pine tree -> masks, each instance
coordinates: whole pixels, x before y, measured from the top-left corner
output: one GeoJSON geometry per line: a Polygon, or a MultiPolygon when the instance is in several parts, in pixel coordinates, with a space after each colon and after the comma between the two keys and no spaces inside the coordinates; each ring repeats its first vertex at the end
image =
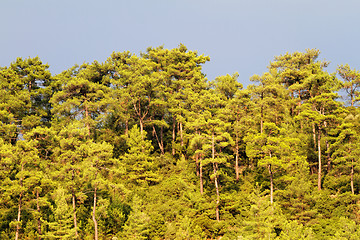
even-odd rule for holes
{"type": "Polygon", "coordinates": [[[0,164],[1,168],[0,175],[0,197],[0,207],[1,211],[0,215],[2,220],[2,225],[6,225],[7,230],[1,229],[4,235],[7,231],[7,235],[12,238],[16,237],[15,236],[15,231],[13,235],[13,228],[21,228],[21,222],[17,222],[18,199],[15,194],[19,192],[17,188],[13,185],[17,184],[14,182],[15,178],[14,174],[16,174],[16,165],[19,161],[16,161],[17,157],[17,148],[9,143],[0,138],[0,164]],[[11,215],[11,219],[6,219],[9,214],[11,215]],[[11,209],[15,209],[12,212],[11,209]]]}
{"type": "Polygon", "coordinates": [[[83,203],[87,197],[84,193],[85,183],[84,174],[83,159],[80,150],[82,145],[87,145],[87,129],[79,122],[73,121],[67,127],[62,129],[58,133],[59,138],[56,140],[56,144],[54,148],[54,153],[55,169],[51,175],[55,181],[64,184],[62,185],[71,196],[73,221],[73,225],[75,236],[79,236],[78,218],[77,209],[81,203],[83,203]]]}
{"type": "Polygon", "coordinates": [[[38,57],[34,58],[29,58],[24,60],[19,58],[8,67],[0,68],[0,104],[1,121],[0,128],[0,135],[8,141],[14,144],[23,134],[31,129],[31,128],[42,125],[48,125],[51,117],[49,99],[52,93],[50,85],[52,78],[50,72],[47,70],[49,66],[42,63],[38,57]]]}
{"type": "Polygon", "coordinates": [[[341,122],[340,114],[343,111],[341,107],[341,103],[336,101],[337,94],[329,92],[331,93],[323,93],[308,100],[301,108],[301,112],[298,118],[300,121],[304,121],[305,119],[313,124],[313,129],[315,129],[317,134],[317,142],[318,164],[318,178],[317,185],[319,191],[321,190],[322,180],[322,155],[321,142],[323,134],[327,134],[328,129],[340,122],[341,122]]]}
{"type": "Polygon", "coordinates": [[[77,238],[76,231],[72,224],[72,212],[71,208],[68,204],[67,199],[71,197],[68,195],[66,190],[60,186],[59,186],[53,195],[55,205],[53,211],[54,212],[53,221],[48,223],[49,231],[47,231],[46,236],[49,239],[73,239],[77,238]]]}
{"type": "Polygon", "coordinates": [[[341,76],[344,81],[342,88],[343,89],[345,90],[347,94],[350,99],[350,105],[353,106],[359,101],[360,101],[360,94],[359,90],[360,86],[360,74],[357,70],[353,69],[352,70],[348,64],[344,65],[341,65],[337,67],[337,73],[341,76]]]}
{"type": "Polygon", "coordinates": [[[350,182],[351,192],[354,196],[355,192],[354,181],[354,176],[358,168],[358,164],[357,157],[360,153],[359,144],[360,140],[356,125],[350,122],[356,119],[351,119],[351,114],[347,119],[348,122],[343,123],[342,125],[338,126],[337,130],[339,133],[331,147],[334,150],[332,155],[334,159],[334,163],[337,164],[336,171],[341,171],[337,174],[342,174],[344,173],[350,175],[350,182]]]}
{"type": "Polygon", "coordinates": [[[210,174],[210,179],[214,181],[214,184],[216,196],[216,220],[220,222],[220,192],[219,177],[221,172],[219,168],[221,164],[225,164],[230,157],[223,149],[233,143],[233,140],[229,132],[231,125],[230,123],[226,122],[225,112],[224,111],[225,102],[220,99],[218,95],[215,94],[213,90],[209,90],[203,92],[202,102],[206,107],[203,113],[202,112],[203,118],[202,134],[205,141],[202,147],[205,154],[203,164],[206,165],[212,165],[213,170],[211,176],[210,174]]]}
{"type": "Polygon", "coordinates": [[[59,119],[64,123],[69,123],[69,120],[80,119],[87,129],[89,137],[92,129],[95,130],[95,127],[99,122],[105,113],[108,105],[109,98],[107,97],[108,91],[108,87],[105,85],[96,81],[91,81],[95,78],[97,80],[93,75],[91,65],[84,65],[75,76],[69,75],[69,72],[65,72],[58,76],[59,80],[55,85],[59,85],[59,89],[55,92],[50,101],[53,106],[52,112],[56,114],[59,119]],[[62,78],[63,75],[67,76],[66,78],[62,78]],[[67,121],[63,120],[67,119],[67,121]]]}
{"type": "Polygon", "coordinates": [[[147,239],[148,234],[149,236],[149,231],[148,226],[150,221],[150,217],[144,212],[144,205],[142,200],[136,195],[134,195],[132,204],[131,205],[133,206],[132,211],[124,227],[123,235],[125,235],[123,237],[127,239],[147,239]]]}
{"type": "Polygon", "coordinates": [[[123,160],[126,171],[126,175],[122,178],[129,184],[134,184],[141,187],[145,187],[158,182],[160,178],[154,171],[154,157],[150,155],[153,148],[150,140],[146,140],[146,131],[144,130],[141,132],[137,125],[134,125],[130,131],[126,139],[126,142],[129,148],[127,153],[126,153],[120,158],[123,160]]]}
{"type": "Polygon", "coordinates": [[[180,152],[184,153],[185,139],[185,131],[184,127],[188,110],[189,110],[196,99],[194,99],[194,95],[199,94],[202,90],[206,88],[206,80],[204,75],[201,71],[203,66],[200,66],[211,59],[209,57],[201,55],[194,51],[189,51],[185,45],[180,44],[179,47],[171,50],[163,49],[163,47],[155,48],[149,48],[144,56],[145,57],[150,59],[157,64],[157,69],[163,73],[162,77],[163,79],[162,93],[159,99],[160,106],[164,106],[169,114],[168,125],[172,125],[172,154],[175,155],[176,149],[180,149],[180,152]]]}
{"type": "Polygon", "coordinates": [[[109,144],[105,142],[98,143],[91,141],[87,141],[86,144],[80,146],[79,151],[83,160],[82,165],[83,163],[84,174],[85,180],[91,183],[91,186],[93,190],[93,197],[92,218],[94,225],[94,239],[98,239],[99,235],[98,230],[98,223],[99,217],[97,213],[97,203],[102,190],[104,191],[109,189],[110,191],[119,189],[123,191],[126,189],[121,184],[117,184],[111,177],[116,170],[119,166],[117,159],[113,159],[113,147],[109,144]]]}
{"type": "MultiPolygon", "coordinates": [[[[114,76],[111,81],[116,90],[117,98],[125,104],[125,106],[131,106],[133,117],[138,120],[141,133],[144,129],[145,123],[149,120],[153,106],[153,103],[155,88],[161,79],[158,73],[154,70],[156,66],[152,61],[132,55],[128,53],[113,53],[110,60],[113,65],[114,76]]],[[[126,121],[129,117],[124,116],[126,121]]],[[[120,104],[117,101],[116,104],[120,104]]]]}

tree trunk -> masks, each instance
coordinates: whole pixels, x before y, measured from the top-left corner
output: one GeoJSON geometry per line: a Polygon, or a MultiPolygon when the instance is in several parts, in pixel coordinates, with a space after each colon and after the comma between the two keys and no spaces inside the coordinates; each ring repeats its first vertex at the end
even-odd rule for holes
{"type": "Polygon", "coordinates": [[[127,137],[128,133],[128,119],[126,119],[125,124],[125,134],[127,137]]]}
{"type": "Polygon", "coordinates": [[[321,188],[321,180],[322,172],[321,155],[321,129],[319,126],[318,133],[318,189],[320,192],[321,188]]]}
{"type": "Polygon", "coordinates": [[[194,155],[196,166],[196,176],[199,176],[199,156],[196,152],[195,155],[195,157],[194,155]]]}
{"type": "MultiPolygon", "coordinates": [[[[160,128],[160,143],[162,147],[164,153],[164,143],[163,139],[164,135],[164,128],[162,125],[160,128]]],[[[164,121],[164,116],[162,116],[162,121],[164,121]]]]}
{"type": "Polygon", "coordinates": [[[316,151],[316,134],[315,123],[313,123],[312,128],[313,134],[314,148],[316,151]]]}
{"type": "Polygon", "coordinates": [[[18,240],[19,236],[20,225],[18,224],[20,224],[21,212],[22,197],[22,193],[20,193],[19,201],[18,206],[18,213],[17,220],[16,231],[15,240],[18,240]]]}
{"type": "Polygon", "coordinates": [[[172,155],[175,155],[175,148],[174,146],[176,138],[176,124],[175,117],[173,117],[173,124],[172,139],[172,155]]]}
{"type": "Polygon", "coordinates": [[[238,164],[239,156],[239,147],[238,140],[238,136],[236,133],[236,139],[235,154],[235,167],[236,177],[236,181],[240,180],[239,179],[239,168],[238,164]]]}
{"type": "Polygon", "coordinates": [[[350,90],[351,94],[350,93],[351,101],[351,105],[353,108],[354,104],[354,99],[353,88],[353,84],[351,84],[351,92],[350,90]]]}
{"type": "Polygon", "coordinates": [[[161,150],[161,154],[164,155],[164,148],[162,140],[163,139],[159,140],[154,124],[152,127],[153,127],[153,133],[155,136],[159,146],[160,150],[161,150]]]}
{"type": "Polygon", "coordinates": [[[181,122],[179,123],[180,133],[181,142],[181,146],[182,148],[184,144],[183,141],[183,126],[181,122]]]}
{"type": "Polygon", "coordinates": [[[354,168],[353,163],[353,159],[352,157],[351,172],[351,189],[353,196],[354,194],[354,180],[353,182],[354,174],[354,168]]]}
{"type": "Polygon", "coordinates": [[[327,172],[329,173],[331,169],[331,158],[330,149],[329,142],[326,138],[326,142],[327,156],[327,172]]]}
{"type": "Polygon", "coordinates": [[[76,238],[78,238],[77,223],[76,208],[76,199],[75,194],[73,189],[72,191],[72,198],[73,214],[73,219],[75,232],[76,238]]]}
{"type": "MultiPolygon", "coordinates": [[[[20,225],[21,215],[22,198],[22,196],[23,192],[21,192],[19,197],[18,210],[17,223],[16,227],[16,231],[15,240],[18,240],[19,236],[20,225]]],[[[21,178],[20,179],[20,184],[21,188],[23,185],[22,181],[24,180],[21,178]]],[[[21,166],[21,171],[24,171],[24,167],[23,162],[21,166]]]]}
{"type": "Polygon", "coordinates": [[[39,197],[39,192],[37,188],[36,193],[36,197],[37,209],[38,215],[39,215],[37,220],[38,224],[38,229],[39,239],[41,239],[41,216],[40,212],[39,197]]]}
{"type": "Polygon", "coordinates": [[[219,189],[217,175],[217,171],[215,163],[215,142],[214,131],[212,134],[212,155],[213,165],[214,179],[216,191],[216,220],[219,221],[220,221],[219,212],[219,206],[220,200],[219,193],[219,189]]]}
{"type": "Polygon", "coordinates": [[[90,126],[88,121],[89,121],[88,117],[89,119],[88,107],[86,105],[86,100],[85,102],[85,113],[86,123],[86,127],[88,132],[88,136],[90,136],[90,126]]]}
{"type": "MultiPolygon", "coordinates": [[[[298,109],[300,109],[301,103],[301,94],[299,91],[299,102],[297,103],[298,107],[298,109]]],[[[303,132],[303,121],[300,121],[300,125],[301,133],[303,132]]],[[[301,114],[300,113],[300,110],[298,110],[297,115],[301,114]]]]}
{"type": "MultiPolygon", "coordinates": [[[[268,164],[268,169],[270,177],[270,201],[272,205],[273,203],[273,174],[271,168],[271,164],[268,164]]],[[[270,156],[271,158],[271,153],[270,156]]]]}
{"type": "Polygon", "coordinates": [[[219,202],[220,204],[219,189],[217,176],[217,172],[216,168],[215,163],[213,163],[214,179],[216,191],[216,220],[219,221],[220,221],[219,212],[219,202]]]}
{"type": "Polygon", "coordinates": [[[260,127],[260,132],[262,135],[263,131],[263,109],[261,106],[261,112],[260,127]]]}
{"type": "Polygon", "coordinates": [[[202,157],[200,154],[200,163],[199,163],[200,165],[199,170],[200,186],[200,193],[203,194],[203,168],[202,161],[202,157]]]}
{"type": "Polygon", "coordinates": [[[96,209],[97,193],[97,188],[95,185],[94,192],[94,201],[93,208],[92,219],[94,223],[94,228],[95,234],[94,239],[97,240],[98,240],[98,226],[96,218],[96,209]]]}
{"type": "Polygon", "coordinates": [[[143,132],[143,120],[140,118],[139,122],[140,126],[140,133],[142,137],[142,141],[144,139],[143,132]]]}
{"type": "Polygon", "coordinates": [[[162,147],[162,154],[164,154],[164,138],[163,140],[164,136],[164,128],[162,125],[160,128],[160,144],[162,147]]]}
{"type": "MultiPolygon", "coordinates": [[[[73,187],[72,190],[72,199],[73,215],[74,226],[76,238],[78,238],[77,222],[76,209],[76,200],[75,191],[73,187]]],[[[75,171],[76,170],[72,169],[72,179],[74,183],[75,174],[75,171]]]]}

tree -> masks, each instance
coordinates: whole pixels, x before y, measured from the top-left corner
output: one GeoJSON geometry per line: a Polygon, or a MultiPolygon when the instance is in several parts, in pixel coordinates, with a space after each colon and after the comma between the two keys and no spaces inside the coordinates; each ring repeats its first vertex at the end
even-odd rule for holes
{"type": "MultiPolygon", "coordinates": [[[[357,157],[360,153],[359,144],[360,140],[358,131],[356,131],[356,126],[350,122],[346,122],[337,127],[338,134],[331,148],[334,149],[332,156],[334,157],[334,161],[342,171],[350,172],[350,180],[351,192],[354,196],[355,193],[354,182],[354,170],[358,165],[357,157]]],[[[350,115],[347,119],[349,121],[352,117],[354,121],[356,118],[350,115]]]]}
{"type": "MultiPolygon", "coordinates": [[[[129,104],[133,109],[132,113],[134,118],[138,120],[140,128],[140,132],[144,131],[145,121],[146,123],[151,115],[150,111],[153,107],[153,103],[155,88],[160,81],[160,74],[154,71],[156,64],[149,60],[132,55],[128,53],[113,53],[110,60],[113,65],[113,72],[114,77],[111,81],[117,92],[118,99],[126,106],[129,104]]],[[[128,120],[127,116],[124,120],[128,120]]],[[[117,101],[116,104],[120,104],[117,101]]]]}
{"type": "MultiPolygon", "coordinates": [[[[43,64],[39,57],[25,59],[19,58],[14,62],[10,65],[9,69],[13,70],[18,77],[19,77],[24,89],[30,94],[30,102],[31,104],[26,113],[30,119],[25,119],[29,121],[34,121],[35,116],[38,122],[31,124],[40,124],[40,120],[44,124],[48,124],[51,118],[49,100],[51,96],[52,92],[50,85],[52,79],[50,71],[48,69],[50,65],[43,64]]],[[[28,127],[24,126],[25,130],[28,127]]]]}
{"type": "Polygon", "coordinates": [[[132,204],[133,208],[128,220],[125,225],[124,228],[124,238],[131,239],[147,239],[148,234],[149,236],[149,231],[148,226],[150,221],[150,217],[144,212],[144,205],[141,199],[136,195],[133,198],[133,202],[132,204]]]}
{"type": "Polygon", "coordinates": [[[359,87],[360,89],[360,74],[357,70],[353,69],[352,70],[348,64],[344,65],[341,65],[337,67],[337,73],[341,76],[344,81],[342,88],[343,89],[345,90],[347,94],[350,99],[350,105],[353,106],[360,100],[359,95],[360,97],[359,87]]]}
{"type": "MultiPolygon", "coordinates": [[[[297,98],[297,110],[293,106],[292,109],[293,115],[298,115],[296,119],[300,120],[301,127],[302,129],[306,119],[314,119],[311,121],[312,127],[314,150],[317,144],[318,162],[318,189],[321,190],[321,178],[322,174],[321,157],[321,133],[326,125],[330,123],[329,120],[321,120],[322,116],[324,116],[326,111],[335,111],[338,106],[335,100],[337,96],[334,92],[340,89],[340,81],[333,75],[328,74],[324,69],[329,63],[325,61],[316,61],[321,51],[311,49],[303,53],[296,52],[292,54],[288,53],[279,57],[275,57],[275,61],[270,64],[270,71],[272,69],[276,70],[279,78],[287,89],[288,89],[292,98],[293,99],[297,98]],[[332,110],[330,110],[330,106],[334,106],[332,110]],[[320,117],[315,121],[316,116],[320,117]],[[303,108],[302,104],[306,104],[303,108]],[[328,104],[328,108],[324,106],[328,104]]],[[[328,159],[329,165],[330,163],[330,159],[328,159]]],[[[327,149],[329,145],[327,142],[327,149]]]]}
{"type": "MultiPolygon", "coordinates": [[[[1,200],[0,204],[1,208],[1,214],[3,219],[6,213],[9,214],[9,209],[13,208],[15,210],[11,216],[11,220],[6,221],[7,228],[11,225],[11,229],[15,226],[17,234],[16,238],[19,238],[19,230],[21,226],[20,218],[18,212],[18,199],[15,194],[19,192],[15,185],[14,180],[14,172],[16,175],[16,165],[19,161],[16,161],[17,151],[16,147],[0,138],[0,164],[1,168],[0,175],[1,184],[0,186],[1,200]],[[15,216],[16,220],[12,221],[15,216]]],[[[7,233],[10,235],[11,233],[8,229],[7,233]]],[[[15,234],[12,236],[10,237],[15,237],[15,234]]]]}
{"type": "Polygon", "coordinates": [[[98,193],[99,190],[109,188],[114,188],[119,187],[111,183],[111,179],[107,178],[112,168],[116,167],[116,160],[112,158],[112,146],[105,142],[97,143],[90,141],[85,145],[81,145],[79,150],[84,160],[83,162],[85,171],[84,173],[86,181],[91,181],[91,186],[94,192],[93,197],[93,205],[92,218],[94,225],[94,239],[97,240],[98,238],[98,221],[96,209],[97,209],[98,193]]]}
{"type": "Polygon", "coordinates": [[[279,127],[274,123],[265,122],[264,127],[264,132],[259,134],[253,135],[249,135],[246,137],[247,145],[246,151],[247,155],[251,158],[258,158],[258,166],[266,166],[268,170],[270,182],[270,201],[272,205],[274,201],[273,196],[274,189],[273,172],[274,168],[282,169],[286,169],[290,166],[296,164],[299,159],[297,156],[295,145],[299,144],[299,139],[293,138],[289,136],[286,136],[286,132],[285,128],[279,127]]]}
{"type": "Polygon", "coordinates": [[[137,125],[134,125],[130,131],[126,139],[126,142],[129,148],[127,153],[126,153],[120,158],[123,160],[126,171],[127,174],[123,177],[125,181],[130,184],[134,184],[138,186],[145,187],[152,184],[157,183],[160,179],[158,175],[154,171],[154,157],[151,156],[151,151],[154,150],[150,140],[146,140],[146,130],[141,132],[137,125]]]}
{"type": "Polygon", "coordinates": [[[264,127],[264,122],[267,121],[275,123],[277,125],[285,121],[288,114],[288,100],[287,102],[288,91],[280,85],[280,79],[275,71],[265,73],[263,76],[254,75],[251,79],[251,81],[257,82],[260,84],[256,86],[254,85],[249,86],[252,96],[253,100],[255,103],[256,108],[254,109],[256,118],[260,124],[260,133],[263,133],[264,127]]]}
{"type": "Polygon", "coordinates": [[[1,114],[0,135],[14,144],[20,136],[34,127],[42,125],[48,125],[51,118],[49,100],[52,93],[50,85],[52,78],[50,72],[47,70],[49,66],[42,63],[38,57],[25,59],[19,58],[8,67],[0,68],[0,103],[1,101],[0,110],[1,114]]]}
{"type": "Polygon", "coordinates": [[[79,119],[86,126],[89,137],[91,132],[99,122],[105,113],[108,105],[108,88],[107,86],[96,81],[92,82],[93,78],[91,74],[91,65],[86,65],[74,76],[71,75],[65,78],[60,77],[63,75],[69,75],[67,71],[58,76],[59,79],[57,85],[60,85],[60,89],[54,94],[50,101],[53,106],[52,112],[57,115],[59,119],[69,119],[65,122],[69,123],[69,120],[79,119]]]}
{"type": "Polygon", "coordinates": [[[231,136],[234,141],[234,145],[232,145],[232,150],[235,157],[235,177],[238,182],[239,180],[239,166],[240,156],[245,150],[243,139],[247,134],[250,130],[249,126],[253,126],[252,113],[253,104],[251,100],[251,91],[242,89],[242,85],[237,82],[238,74],[236,73],[232,75],[233,76],[228,75],[221,77],[215,79],[215,83],[216,91],[220,93],[226,102],[226,106],[224,112],[227,117],[226,121],[231,122],[231,136]]]}
{"type": "Polygon", "coordinates": [[[199,93],[206,88],[206,80],[205,75],[201,72],[203,64],[211,59],[209,57],[202,55],[199,56],[196,51],[188,51],[185,45],[180,44],[179,47],[171,50],[165,49],[163,47],[155,48],[148,48],[147,53],[143,56],[150,59],[157,64],[157,70],[162,73],[163,82],[162,88],[163,92],[158,99],[159,105],[165,107],[166,111],[169,112],[170,118],[168,121],[169,126],[172,122],[172,154],[175,155],[176,149],[176,130],[178,130],[180,149],[183,150],[185,140],[184,138],[185,132],[184,128],[187,112],[193,103],[193,96],[199,93]]]}
{"type": "Polygon", "coordinates": [[[31,147],[36,155],[37,156],[36,161],[32,162],[27,169],[29,176],[27,180],[28,184],[31,185],[32,194],[35,195],[35,203],[31,203],[36,210],[33,215],[37,222],[37,232],[40,240],[43,235],[43,227],[44,217],[42,213],[43,209],[48,207],[51,205],[46,196],[48,194],[53,190],[55,184],[54,183],[47,173],[49,168],[53,170],[52,162],[53,164],[53,153],[51,148],[55,147],[55,133],[50,129],[46,127],[36,127],[31,130],[24,135],[24,138],[31,147]]]}
{"type": "Polygon", "coordinates": [[[72,239],[77,238],[76,230],[72,225],[71,216],[72,212],[70,207],[67,202],[67,192],[63,187],[59,186],[53,195],[55,206],[53,210],[54,214],[54,221],[48,223],[49,227],[49,231],[46,233],[46,237],[50,239],[72,239]]]}
{"type": "Polygon", "coordinates": [[[301,120],[305,119],[310,120],[311,124],[312,122],[316,128],[317,132],[318,162],[318,178],[317,184],[319,192],[321,190],[322,176],[322,157],[321,142],[322,136],[331,125],[335,125],[341,121],[339,117],[340,113],[342,112],[341,103],[336,101],[337,94],[329,92],[331,93],[323,93],[310,99],[307,103],[302,106],[300,116],[297,118],[301,120]]]}
{"type": "Polygon", "coordinates": [[[203,136],[205,140],[203,146],[203,150],[205,154],[204,165],[211,164],[213,168],[213,174],[210,175],[210,179],[214,180],[214,184],[216,195],[216,220],[220,222],[220,214],[219,210],[220,200],[220,194],[219,177],[220,173],[219,169],[219,165],[226,163],[230,156],[225,152],[221,151],[226,147],[231,144],[233,141],[229,133],[229,131],[231,124],[225,121],[224,110],[224,103],[215,93],[212,89],[208,90],[209,91],[204,91],[202,99],[203,103],[206,107],[202,114],[203,114],[203,127],[202,125],[203,136]]]}
{"type": "Polygon", "coordinates": [[[18,142],[14,149],[16,154],[11,160],[14,165],[14,170],[15,174],[14,178],[7,182],[7,191],[5,194],[12,197],[17,199],[17,218],[9,224],[16,227],[15,238],[17,240],[20,236],[20,231],[25,221],[23,223],[22,219],[24,207],[28,207],[31,203],[32,197],[31,191],[37,188],[37,177],[32,170],[33,170],[35,166],[39,164],[39,157],[37,152],[30,142],[23,140],[18,142]]]}
{"type": "Polygon", "coordinates": [[[78,205],[84,202],[87,197],[84,193],[85,184],[83,158],[80,150],[82,145],[88,144],[86,140],[88,136],[87,130],[78,121],[73,121],[65,128],[63,128],[57,133],[59,137],[54,148],[54,156],[55,168],[52,174],[52,177],[56,182],[63,183],[63,187],[71,194],[73,226],[76,238],[79,234],[77,211],[78,205]]]}
{"type": "Polygon", "coordinates": [[[274,69],[278,74],[278,76],[285,88],[289,90],[289,94],[293,99],[298,98],[297,102],[299,106],[305,101],[310,98],[318,94],[319,89],[319,85],[324,82],[320,80],[315,75],[321,74],[324,68],[328,66],[329,63],[325,61],[316,61],[320,54],[320,51],[315,49],[307,49],[305,53],[300,52],[288,53],[283,55],[277,56],[273,59],[275,60],[270,63],[269,69],[271,73],[274,69]]]}

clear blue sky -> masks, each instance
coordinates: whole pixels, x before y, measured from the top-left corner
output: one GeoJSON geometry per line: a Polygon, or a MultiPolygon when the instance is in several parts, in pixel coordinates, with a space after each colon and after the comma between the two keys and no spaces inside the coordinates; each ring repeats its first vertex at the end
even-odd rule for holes
{"type": "Polygon", "coordinates": [[[205,64],[203,71],[211,81],[217,76],[239,72],[239,79],[245,86],[249,84],[249,77],[255,74],[262,74],[273,57],[287,52],[304,51],[308,48],[318,48],[321,52],[320,58],[330,61],[329,72],[335,71],[337,65],[348,63],[353,68],[360,69],[360,13],[360,1],[356,0],[153,0],[26,0],[2,0],[0,19],[1,24],[0,37],[0,66],[7,66],[18,57],[32,57],[39,56],[43,62],[49,64],[51,72],[55,74],[67,69],[74,65],[95,60],[102,62],[114,51],[122,52],[128,50],[136,54],[143,52],[150,46],[156,47],[163,44],[165,48],[175,48],[181,42],[191,50],[197,50],[199,54],[210,55],[211,61],[205,64]]]}

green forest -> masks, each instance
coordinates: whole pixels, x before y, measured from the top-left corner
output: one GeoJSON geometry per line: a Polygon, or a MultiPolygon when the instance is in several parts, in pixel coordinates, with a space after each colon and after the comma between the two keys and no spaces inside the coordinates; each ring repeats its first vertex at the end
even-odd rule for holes
{"type": "Polygon", "coordinates": [[[320,50],[314,49],[280,55],[271,60],[265,73],[251,77],[252,84],[244,88],[238,73],[232,73],[209,80],[201,68],[211,59],[180,44],[177,48],[151,47],[137,55],[128,51],[114,52],[103,62],[96,61],[74,66],[56,75],[51,74],[48,64],[44,64],[39,57],[18,58],[7,66],[0,67],[0,239],[141,239],[176,240],[219,239],[225,240],[266,239],[291,240],[304,239],[360,239],[360,161],[360,72],[346,64],[338,66],[335,72],[329,73],[327,69],[329,62],[319,60],[320,50]]]}

